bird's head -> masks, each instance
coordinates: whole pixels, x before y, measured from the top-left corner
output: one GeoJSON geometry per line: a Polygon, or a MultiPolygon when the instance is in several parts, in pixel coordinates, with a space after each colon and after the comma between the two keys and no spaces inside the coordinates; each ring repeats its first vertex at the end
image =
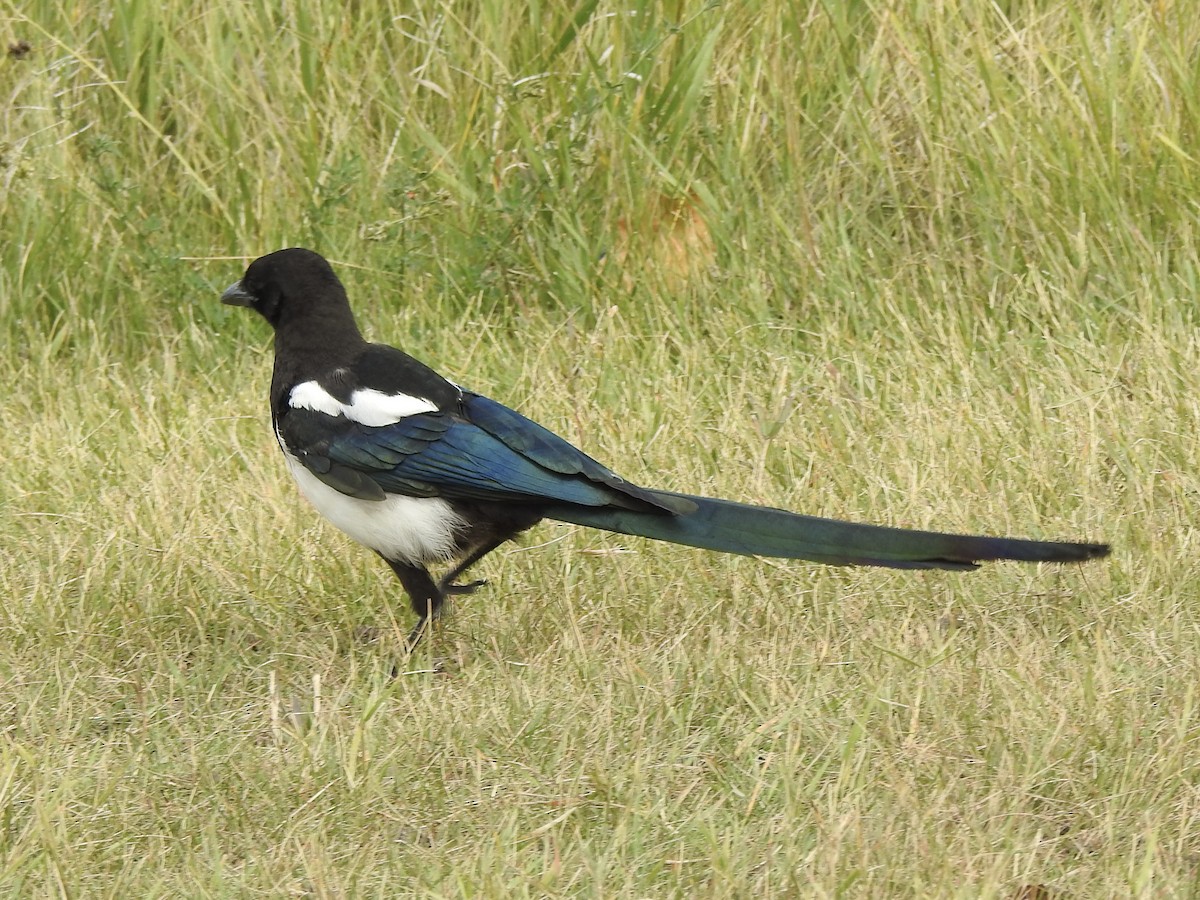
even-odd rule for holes
{"type": "Polygon", "coordinates": [[[319,302],[328,303],[330,299],[339,299],[345,304],[345,292],[328,262],[319,254],[303,248],[288,248],[265,255],[252,262],[241,279],[228,287],[221,295],[221,302],[228,305],[247,307],[259,313],[274,327],[278,327],[284,319],[300,315],[319,302]]]}

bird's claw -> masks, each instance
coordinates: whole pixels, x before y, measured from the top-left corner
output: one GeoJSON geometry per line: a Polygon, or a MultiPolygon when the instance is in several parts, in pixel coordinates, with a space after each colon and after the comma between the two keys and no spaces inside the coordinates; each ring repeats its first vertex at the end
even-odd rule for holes
{"type": "Polygon", "coordinates": [[[449,595],[462,595],[471,594],[488,583],[485,579],[481,579],[472,582],[460,584],[444,583],[439,586],[443,593],[449,595]]]}

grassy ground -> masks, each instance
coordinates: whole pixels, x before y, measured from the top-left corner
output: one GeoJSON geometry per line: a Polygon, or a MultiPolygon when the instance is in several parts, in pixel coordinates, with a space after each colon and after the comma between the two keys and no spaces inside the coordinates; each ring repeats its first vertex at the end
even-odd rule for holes
{"type": "Polygon", "coordinates": [[[1200,894],[1200,629],[1198,256],[1200,20],[1183,2],[636,3],[284,3],[282,7],[133,2],[86,6],[1,0],[0,141],[0,436],[0,886],[8,896],[439,896],[1190,897],[1200,894]],[[836,569],[727,557],[548,524],[479,567],[493,585],[463,602],[436,641],[389,678],[409,614],[385,566],[318,521],[289,484],[267,426],[268,329],[215,299],[253,255],[299,243],[335,259],[367,329],[554,428],[639,482],[893,524],[1113,541],[1110,561],[1064,569],[996,565],[972,576],[836,569]]]}

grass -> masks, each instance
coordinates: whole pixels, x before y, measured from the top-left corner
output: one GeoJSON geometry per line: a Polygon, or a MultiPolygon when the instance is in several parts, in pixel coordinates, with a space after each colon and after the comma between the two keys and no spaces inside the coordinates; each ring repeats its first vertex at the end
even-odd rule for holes
{"type": "Polygon", "coordinates": [[[209,8],[135,1],[93,8],[0,0],[6,56],[0,60],[0,315],[3,465],[0,469],[0,884],[9,896],[500,896],[1193,897],[1200,893],[1197,498],[1200,367],[1196,306],[1200,22],[1185,3],[672,3],[295,4],[209,8]],[[288,482],[267,423],[268,330],[215,299],[252,256],[299,243],[335,259],[366,329],[543,422],[642,483],[891,524],[1113,541],[1111,560],[1064,570],[1000,564],[970,576],[837,569],[722,556],[549,524],[483,563],[490,588],[462,601],[438,638],[389,677],[409,614],[385,567],[316,520],[288,482]]]}

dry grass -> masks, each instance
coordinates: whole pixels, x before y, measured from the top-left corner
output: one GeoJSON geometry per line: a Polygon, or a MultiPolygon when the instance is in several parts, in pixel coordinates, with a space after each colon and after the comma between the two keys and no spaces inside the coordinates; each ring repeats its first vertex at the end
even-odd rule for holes
{"type": "Polygon", "coordinates": [[[1200,888],[1200,797],[1197,635],[1200,348],[1195,335],[1199,22],[1182,3],[930,5],[748,3],[728,7],[454,4],[285,5],[281,10],[121,4],[86,14],[46,2],[0,6],[7,44],[30,46],[0,60],[0,218],[4,466],[0,467],[0,679],[0,884],[13,896],[697,896],[1192,897],[1200,888]],[[293,243],[337,259],[365,326],[463,383],[515,406],[642,482],[893,524],[1112,540],[1113,558],[1084,568],[991,567],[973,576],[844,570],[726,557],[549,524],[480,567],[492,586],[461,604],[436,641],[390,678],[408,613],[384,566],[317,521],[289,484],[266,425],[266,328],[215,301],[250,256],[293,243]]]}

